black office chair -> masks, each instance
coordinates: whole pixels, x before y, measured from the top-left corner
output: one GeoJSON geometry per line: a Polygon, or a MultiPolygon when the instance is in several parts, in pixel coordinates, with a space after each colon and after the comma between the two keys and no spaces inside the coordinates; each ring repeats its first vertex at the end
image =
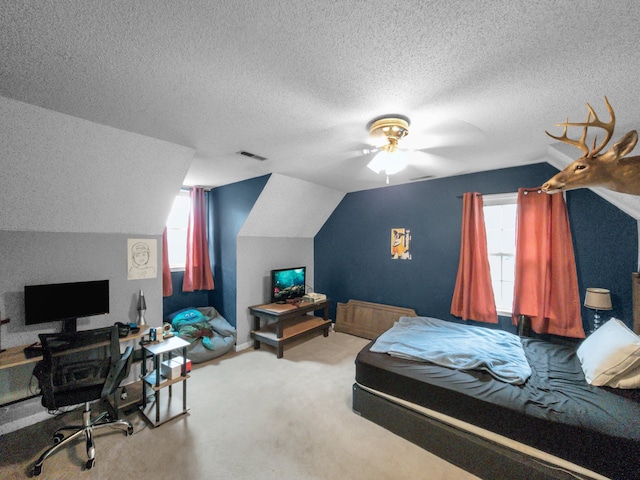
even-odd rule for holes
{"type": "Polygon", "coordinates": [[[33,476],[41,474],[44,460],[57,451],[83,435],[85,439],[88,458],[85,469],[91,469],[95,464],[95,447],[92,433],[96,429],[106,427],[118,427],[124,429],[126,435],[132,435],[133,426],[126,420],[118,419],[116,391],[120,383],[129,373],[133,349],[130,345],[121,356],[118,335],[118,329],[115,325],[111,327],[69,333],[49,334],[39,334],[43,349],[43,360],[39,362],[34,369],[34,375],[38,379],[42,397],[42,405],[51,411],[67,406],[85,404],[82,425],[65,426],[58,429],[53,436],[54,445],[41,455],[33,467],[33,476]],[[102,400],[108,409],[92,420],[90,404],[96,400],[102,400]],[[66,438],[61,432],[67,430],[76,430],[66,438]],[[114,397],[114,409],[108,401],[110,395],[114,397]]]}

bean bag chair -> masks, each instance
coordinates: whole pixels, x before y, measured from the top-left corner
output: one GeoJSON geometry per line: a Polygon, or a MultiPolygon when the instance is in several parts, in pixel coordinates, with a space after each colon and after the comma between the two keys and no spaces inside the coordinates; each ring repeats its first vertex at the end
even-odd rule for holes
{"type": "Polygon", "coordinates": [[[218,313],[214,307],[196,307],[179,310],[165,317],[165,322],[170,323],[172,327],[172,333],[191,343],[187,348],[187,357],[194,363],[202,363],[225,354],[234,347],[236,338],[236,329],[228,323],[226,319],[218,313]]]}

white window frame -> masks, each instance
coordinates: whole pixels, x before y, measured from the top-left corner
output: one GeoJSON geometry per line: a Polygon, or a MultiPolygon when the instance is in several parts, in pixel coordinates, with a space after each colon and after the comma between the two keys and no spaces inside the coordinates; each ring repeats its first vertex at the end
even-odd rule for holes
{"type": "MultiPolygon", "coordinates": [[[[510,192],[501,194],[483,195],[483,207],[507,205],[516,205],[518,196],[517,192],[510,192]]],[[[489,244],[489,236],[487,236],[487,250],[489,257],[494,256],[500,256],[502,263],[502,259],[509,256],[513,257],[513,264],[515,269],[515,250],[516,232],[514,227],[513,238],[513,254],[501,250],[503,249],[495,249],[492,252],[492,248],[489,244]]],[[[512,317],[512,306],[498,305],[498,299],[494,288],[494,302],[495,300],[498,315],[512,317]]],[[[492,280],[492,284],[501,283],[503,282],[502,271],[496,272],[491,272],[492,280]],[[497,273],[500,278],[493,278],[497,273]]],[[[488,229],[488,227],[485,219],[485,229],[488,229]]],[[[515,226],[515,217],[513,223],[515,226]]]]}
{"type": "MultiPolygon", "coordinates": [[[[183,221],[182,225],[178,226],[170,224],[173,211],[173,206],[166,224],[168,240],[168,246],[170,269],[173,272],[180,271],[184,271],[186,267],[186,244],[189,216],[189,211],[186,215],[186,218],[182,219],[183,221]],[[170,233],[171,231],[173,235],[178,234],[182,237],[183,236],[185,240],[184,244],[185,250],[180,256],[185,258],[185,262],[174,262],[175,255],[172,255],[172,248],[176,248],[175,242],[172,242],[170,233]]],[[[177,196],[176,194],[176,199],[180,197],[185,197],[190,200],[190,194],[188,190],[181,190],[177,196]]],[[[181,242],[178,246],[182,245],[181,242]]]]}

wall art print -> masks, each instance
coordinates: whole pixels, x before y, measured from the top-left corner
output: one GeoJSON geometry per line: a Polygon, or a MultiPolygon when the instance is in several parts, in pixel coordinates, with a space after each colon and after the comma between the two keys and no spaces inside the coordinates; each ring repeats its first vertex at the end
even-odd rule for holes
{"type": "Polygon", "coordinates": [[[128,255],[128,274],[127,279],[131,280],[157,278],[157,239],[127,239],[128,255]]]}
{"type": "Polygon", "coordinates": [[[411,230],[404,228],[393,228],[391,231],[391,255],[392,259],[396,259],[411,260],[411,252],[410,248],[411,238],[411,230]]]}

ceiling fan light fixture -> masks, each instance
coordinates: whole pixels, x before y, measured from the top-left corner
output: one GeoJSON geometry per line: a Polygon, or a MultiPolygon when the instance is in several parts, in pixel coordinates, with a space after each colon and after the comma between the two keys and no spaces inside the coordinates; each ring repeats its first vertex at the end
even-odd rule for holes
{"type": "Polygon", "coordinates": [[[410,122],[409,118],[405,116],[396,114],[389,114],[372,119],[367,125],[371,141],[375,146],[380,147],[393,141],[397,145],[398,141],[408,135],[410,122]]]}
{"type": "Polygon", "coordinates": [[[391,175],[399,172],[407,166],[408,162],[407,156],[402,152],[397,149],[399,140],[408,135],[409,131],[410,120],[406,116],[393,114],[377,117],[370,121],[367,126],[372,143],[377,146],[381,150],[371,161],[367,166],[373,171],[377,173],[385,171],[386,175],[391,175]]]}
{"type": "Polygon", "coordinates": [[[407,157],[404,152],[398,151],[390,152],[384,149],[376,155],[369,163],[367,167],[378,174],[384,171],[388,175],[392,175],[398,173],[406,167],[408,163],[407,157]]]}

